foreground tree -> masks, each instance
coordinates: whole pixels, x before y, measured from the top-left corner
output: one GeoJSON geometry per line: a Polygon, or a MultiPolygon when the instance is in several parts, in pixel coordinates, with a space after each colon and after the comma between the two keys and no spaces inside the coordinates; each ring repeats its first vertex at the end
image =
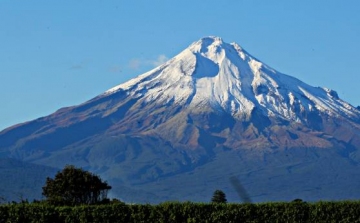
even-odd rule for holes
{"type": "Polygon", "coordinates": [[[215,191],[211,200],[214,203],[227,203],[227,201],[226,196],[224,192],[220,190],[215,190],[215,191]]]}
{"type": "Polygon", "coordinates": [[[45,186],[42,188],[43,190],[42,194],[46,197],[46,201],[51,204],[58,205],[70,205],[91,204],[95,204],[100,203],[107,200],[107,194],[111,187],[107,183],[102,181],[98,176],[91,173],[75,167],[71,165],[67,165],[60,173],[60,171],[56,174],[54,179],[47,177],[45,186]]]}

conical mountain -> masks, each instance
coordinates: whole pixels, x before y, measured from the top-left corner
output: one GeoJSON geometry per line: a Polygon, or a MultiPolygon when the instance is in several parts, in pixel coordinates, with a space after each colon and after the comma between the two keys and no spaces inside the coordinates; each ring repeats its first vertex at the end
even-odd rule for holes
{"type": "Polygon", "coordinates": [[[3,156],[43,165],[60,168],[69,163],[84,167],[96,172],[125,191],[141,190],[149,200],[121,194],[120,188],[116,191],[121,196],[134,201],[142,201],[192,198],[202,201],[219,183],[232,193],[228,178],[233,175],[241,177],[250,185],[278,176],[280,180],[265,190],[262,186],[252,187],[259,200],[275,200],[290,199],[295,189],[306,198],[323,198],[327,196],[337,200],[337,195],[331,196],[332,192],[343,186],[339,183],[335,188],[323,186],[337,183],[334,177],[357,179],[351,175],[358,170],[358,149],[360,145],[360,111],[338,97],[336,92],[327,88],[313,87],[295,78],[276,71],[251,55],[235,43],[227,44],[219,36],[202,38],[162,65],[127,82],[119,85],[80,105],[61,109],[51,115],[11,127],[0,132],[0,151],[3,156]],[[315,181],[305,187],[318,188],[325,187],[315,197],[297,181],[305,177],[315,181]],[[288,184],[283,196],[268,192],[278,190],[288,184]],[[190,190],[180,185],[192,186],[198,194],[194,196],[190,190]],[[340,167],[349,167],[348,171],[340,171],[340,167]],[[256,177],[251,175],[258,170],[256,177]],[[295,182],[289,184],[289,179],[295,182]]]}
{"type": "Polygon", "coordinates": [[[224,43],[220,37],[206,37],[194,43],[178,55],[159,67],[138,77],[107,91],[107,95],[120,90],[128,91],[131,96],[145,99],[151,103],[175,104],[202,111],[203,107],[209,107],[213,110],[220,110],[230,114],[236,118],[249,117],[252,111],[256,108],[260,109],[267,116],[283,118],[284,120],[300,122],[306,121],[302,114],[316,110],[336,116],[343,116],[347,118],[359,119],[360,112],[347,103],[338,98],[336,92],[325,88],[314,88],[292,77],[280,73],[269,67],[249,54],[236,43],[224,43]]]}

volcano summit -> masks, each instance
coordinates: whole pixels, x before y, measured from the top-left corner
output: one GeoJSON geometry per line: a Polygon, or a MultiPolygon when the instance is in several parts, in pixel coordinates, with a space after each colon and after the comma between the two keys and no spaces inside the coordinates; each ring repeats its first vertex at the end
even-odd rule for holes
{"type": "Polygon", "coordinates": [[[181,200],[208,201],[213,191],[218,188],[226,191],[230,201],[237,201],[236,194],[229,181],[229,177],[236,176],[242,181],[252,199],[256,201],[303,199],[307,200],[330,199],[351,199],[360,198],[359,154],[360,142],[360,111],[340,98],[335,91],[325,88],[311,86],[293,77],[278,72],[252,56],[235,43],[227,44],[219,36],[202,38],[162,65],[127,82],[119,85],[80,105],[61,109],[51,115],[5,129],[0,134],[0,153],[2,157],[11,158],[40,165],[61,168],[66,164],[74,164],[98,173],[112,185],[117,196],[131,202],[155,202],[167,200],[181,200]]]}

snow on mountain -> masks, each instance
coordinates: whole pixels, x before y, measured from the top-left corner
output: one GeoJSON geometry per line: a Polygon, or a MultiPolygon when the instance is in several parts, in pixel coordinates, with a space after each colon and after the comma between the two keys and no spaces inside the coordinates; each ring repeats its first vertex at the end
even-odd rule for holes
{"type": "MultiPolygon", "coordinates": [[[[79,105],[63,108],[52,114],[0,131],[0,158],[11,158],[40,165],[62,168],[67,164],[83,167],[100,175],[112,185],[114,193],[131,202],[153,202],[171,200],[189,200],[206,202],[216,188],[224,188],[230,201],[239,201],[229,181],[229,177],[238,176],[254,201],[275,201],[299,198],[306,200],[333,199],[359,199],[360,175],[360,111],[339,98],[336,92],[326,88],[312,87],[295,78],[278,72],[252,56],[235,43],[229,44],[216,37],[206,37],[192,44],[178,55],[158,67],[79,105]]],[[[16,186],[10,185],[6,176],[0,177],[0,182],[8,182],[4,188],[24,188],[23,184],[16,186]]]]}
{"type": "Polygon", "coordinates": [[[117,86],[105,92],[105,96],[123,89],[130,95],[145,99],[149,103],[154,102],[167,104],[172,103],[183,105],[195,110],[208,106],[231,113],[235,117],[248,117],[255,107],[260,108],[267,115],[298,122],[307,121],[303,113],[310,112],[317,110],[328,115],[356,119],[360,118],[360,112],[348,103],[340,99],[335,91],[326,88],[314,87],[308,85],[295,78],[276,71],[252,56],[235,43],[228,44],[218,37],[209,36],[196,41],[179,54],[162,65],[127,82],[117,86]]]}

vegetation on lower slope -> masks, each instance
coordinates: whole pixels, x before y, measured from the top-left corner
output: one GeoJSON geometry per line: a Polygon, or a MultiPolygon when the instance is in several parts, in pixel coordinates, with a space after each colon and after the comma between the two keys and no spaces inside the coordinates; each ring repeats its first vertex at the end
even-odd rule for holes
{"type": "Polygon", "coordinates": [[[26,199],[30,200],[37,199],[41,198],[41,194],[42,190],[41,188],[44,184],[47,176],[54,176],[58,169],[46,166],[39,165],[25,162],[9,158],[0,158],[0,203],[3,201],[20,201],[26,199]]]}

